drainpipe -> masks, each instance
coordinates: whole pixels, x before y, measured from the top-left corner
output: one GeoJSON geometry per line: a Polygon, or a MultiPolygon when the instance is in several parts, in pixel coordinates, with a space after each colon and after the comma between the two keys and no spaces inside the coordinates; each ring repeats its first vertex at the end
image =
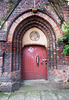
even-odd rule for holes
{"type": "Polygon", "coordinates": [[[16,4],[14,6],[7,15],[4,20],[0,26],[0,30],[2,28],[4,24],[8,19],[15,9],[21,0],[17,0],[16,4]]]}

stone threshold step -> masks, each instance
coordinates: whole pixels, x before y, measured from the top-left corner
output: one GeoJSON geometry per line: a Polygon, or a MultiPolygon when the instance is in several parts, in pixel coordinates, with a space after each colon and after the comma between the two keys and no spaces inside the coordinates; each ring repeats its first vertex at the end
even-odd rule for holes
{"type": "Polygon", "coordinates": [[[41,84],[48,84],[50,82],[48,80],[42,79],[38,79],[34,80],[24,80],[20,83],[24,85],[28,85],[41,84]]]}

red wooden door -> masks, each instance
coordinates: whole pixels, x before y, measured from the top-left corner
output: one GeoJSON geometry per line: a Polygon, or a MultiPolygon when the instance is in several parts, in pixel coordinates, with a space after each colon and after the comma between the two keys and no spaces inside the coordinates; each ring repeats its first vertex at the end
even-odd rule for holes
{"type": "Polygon", "coordinates": [[[47,59],[47,52],[45,47],[43,46],[27,46],[23,48],[22,62],[22,79],[25,79],[23,80],[28,79],[47,79],[47,70],[46,63],[45,59],[47,59]]]}

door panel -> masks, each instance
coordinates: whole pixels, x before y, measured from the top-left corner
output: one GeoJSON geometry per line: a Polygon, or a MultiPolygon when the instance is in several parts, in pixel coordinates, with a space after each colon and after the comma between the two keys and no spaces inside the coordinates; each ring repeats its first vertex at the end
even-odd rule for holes
{"type": "Polygon", "coordinates": [[[46,53],[47,54],[46,48],[43,46],[27,46],[23,48],[22,61],[22,79],[47,79],[47,68],[45,63],[47,62],[45,61],[43,61],[48,58],[47,57],[46,53]],[[39,62],[39,67],[38,65],[39,62]],[[43,60],[41,59],[45,59],[43,60]]]}

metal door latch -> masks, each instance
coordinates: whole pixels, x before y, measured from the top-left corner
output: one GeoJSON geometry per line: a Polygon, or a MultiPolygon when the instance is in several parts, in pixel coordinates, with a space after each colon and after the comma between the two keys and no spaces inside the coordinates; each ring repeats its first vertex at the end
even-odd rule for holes
{"type": "Polygon", "coordinates": [[[37,63],[37,67],[39,67],[39,56],[37,55],[36,59],[37,63]]]}
{"type": "Polygon", "coordinates": [[[44,62],[48,60],[46,59],[42,59],[43,62],[44,60],[44,62]]]}

